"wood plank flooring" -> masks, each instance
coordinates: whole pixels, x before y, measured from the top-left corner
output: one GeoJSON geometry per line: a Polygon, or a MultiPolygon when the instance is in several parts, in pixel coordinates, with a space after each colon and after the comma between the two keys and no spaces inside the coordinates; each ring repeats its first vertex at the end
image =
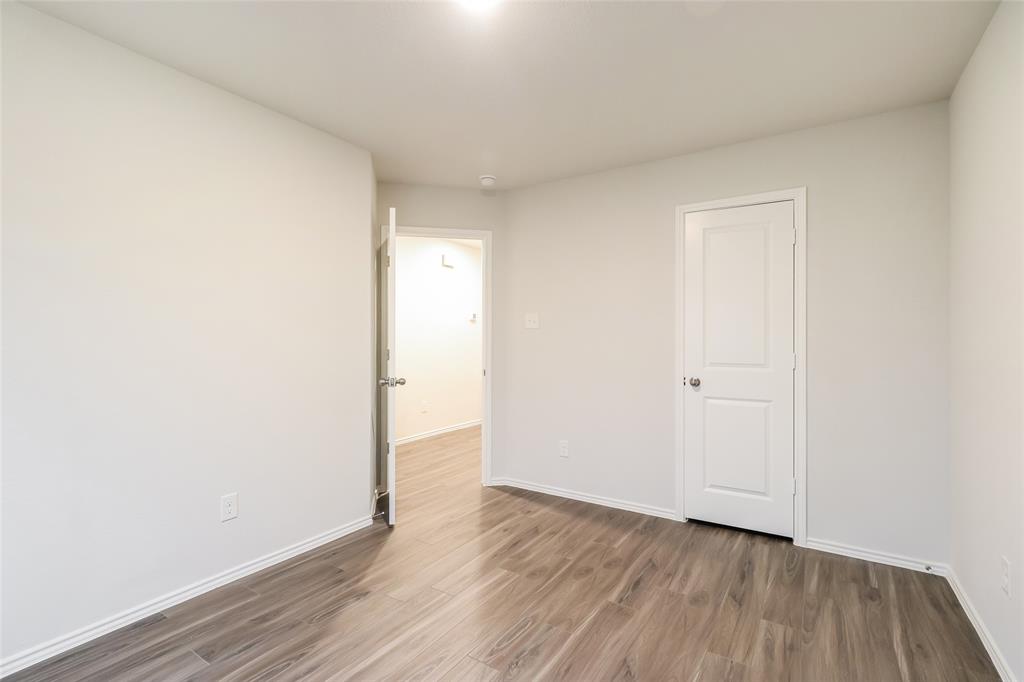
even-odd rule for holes
{"type": "Polygon", "coordinates": [[[479,484],[479,429],[469,429],[402,446],[398,450],[399,526],[392,531],[379,524],[173,608],[15,675],[12,680],[633,680],[868,680],[998,680],[997,672],[946,582],[939,577],[797,548],[781,539],[695,523],[684,524],[508,488],[482,488],[479,484]]]}

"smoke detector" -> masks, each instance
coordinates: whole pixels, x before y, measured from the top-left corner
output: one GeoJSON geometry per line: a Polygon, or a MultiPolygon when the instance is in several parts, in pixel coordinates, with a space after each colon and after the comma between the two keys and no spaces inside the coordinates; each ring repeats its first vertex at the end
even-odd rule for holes
{"type": "Polygon", "coordinates": [[[496,183],[496,177],[492,175],[480,175],[479,180],[482,188],[492,188],[496,183]]]}

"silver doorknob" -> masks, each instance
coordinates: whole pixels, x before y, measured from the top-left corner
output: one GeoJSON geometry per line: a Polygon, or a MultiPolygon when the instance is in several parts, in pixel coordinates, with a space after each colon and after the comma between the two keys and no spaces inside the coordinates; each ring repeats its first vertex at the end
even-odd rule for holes
{"type": "Polygon", "coordinates": [[[404,378],[398,378],[395,380],[395,384],[402,386],[406,384],[406,379],[404,378]]]}
{"type": "Polygon", "coordinates": [[[380,378],[378,381],[378,385],[382,387],[389,386],[390,384],[389,378],[385,377],[384,378],[380,378]]]}
{"type": "Polygon", "coordinates": [[[701,384],[701,380],[698,378],[694,377],[689,379],[689,384],[694,388],[699,388],[701,384]]]}

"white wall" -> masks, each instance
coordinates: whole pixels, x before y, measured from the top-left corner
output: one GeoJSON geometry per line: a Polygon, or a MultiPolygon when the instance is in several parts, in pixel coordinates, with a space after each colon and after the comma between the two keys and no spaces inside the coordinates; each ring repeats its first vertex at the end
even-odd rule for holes
{"type": "Polygon", "coordinates": [[[503,226],[505,214],[504,193],[498,191],[440,187],[395,183],[379,183],[377,189],[377,200],[378,214],[383,219],[387,217],[389,206],[397,209],[398,225],[422,227],[440,227],[454,229],[480,229],[500,232],[503,226]]]}
{"type": "Polygon", "coordinates": [[[998,10],[951,97],[951,224],[950,271],[952,507],[952,565],[963,589],[1018,679],[1024,679],[1024,448],[1024,400],[1022,313],[1022,234],[1024,230],[1024,171],[1024,5],[1005,1],[998,10]],[[1012,563],[1012,598],[1000,589],[1000,558],[1005,555],[1012,563]]]}
{"type": "MultiPolygon", "coordinates": [[[[948,559],[947,325],[948,127],[945,102],[503,193],[495,245],[494,451],[493,474],[673,511],[675,507],[676,469],[674,434],[674,209],[679,204],[806,185],[808,189],[808,379],[809,535],[814,538],[932,561],[948,559]],[[540,312],[540,330],[523,329],[523,313],[540,312]],[[570,440],[571,458],[558,458],[559,439],[570,440]]],[[[406,216],[458,218],[478,209],[474,194],[380,185],[380,205],[397,205],[401,223],[406,216]]]]}
{"type": "Polygon", "coordinates": [[[4,657],[281,548],[368,516],[370,502],[370,346],[372,166],[366,152],[17,4],[3,3],[3,550],[2,581],[4,657]],[[233,490],[240,494],[240,518],[222,525],[218,517],[219,496],[233,490]]]}
{"type": "Polygon", "coordinates": [[[396,392],[396,422],[398,439],[404,439],[480,420],[482,403],[482,267],[480,241],[474,246],[461,241],[407,236],[399,236],[396,247],[396,372],[409,382],[396,392]],[[449,267],[442,266],[442,256],[449,267]]]}

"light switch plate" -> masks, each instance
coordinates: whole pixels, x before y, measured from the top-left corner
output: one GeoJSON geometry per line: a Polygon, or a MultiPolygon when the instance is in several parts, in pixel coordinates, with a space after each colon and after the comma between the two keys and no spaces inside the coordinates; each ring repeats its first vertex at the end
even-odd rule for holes
{"type": "Polygon", "coordinates": [[[533,312],[533,313],[525,313],[524,324],[525,328],[530,329],[538,329],[540,326],[539,317],[538,313],[533,312]]]}

